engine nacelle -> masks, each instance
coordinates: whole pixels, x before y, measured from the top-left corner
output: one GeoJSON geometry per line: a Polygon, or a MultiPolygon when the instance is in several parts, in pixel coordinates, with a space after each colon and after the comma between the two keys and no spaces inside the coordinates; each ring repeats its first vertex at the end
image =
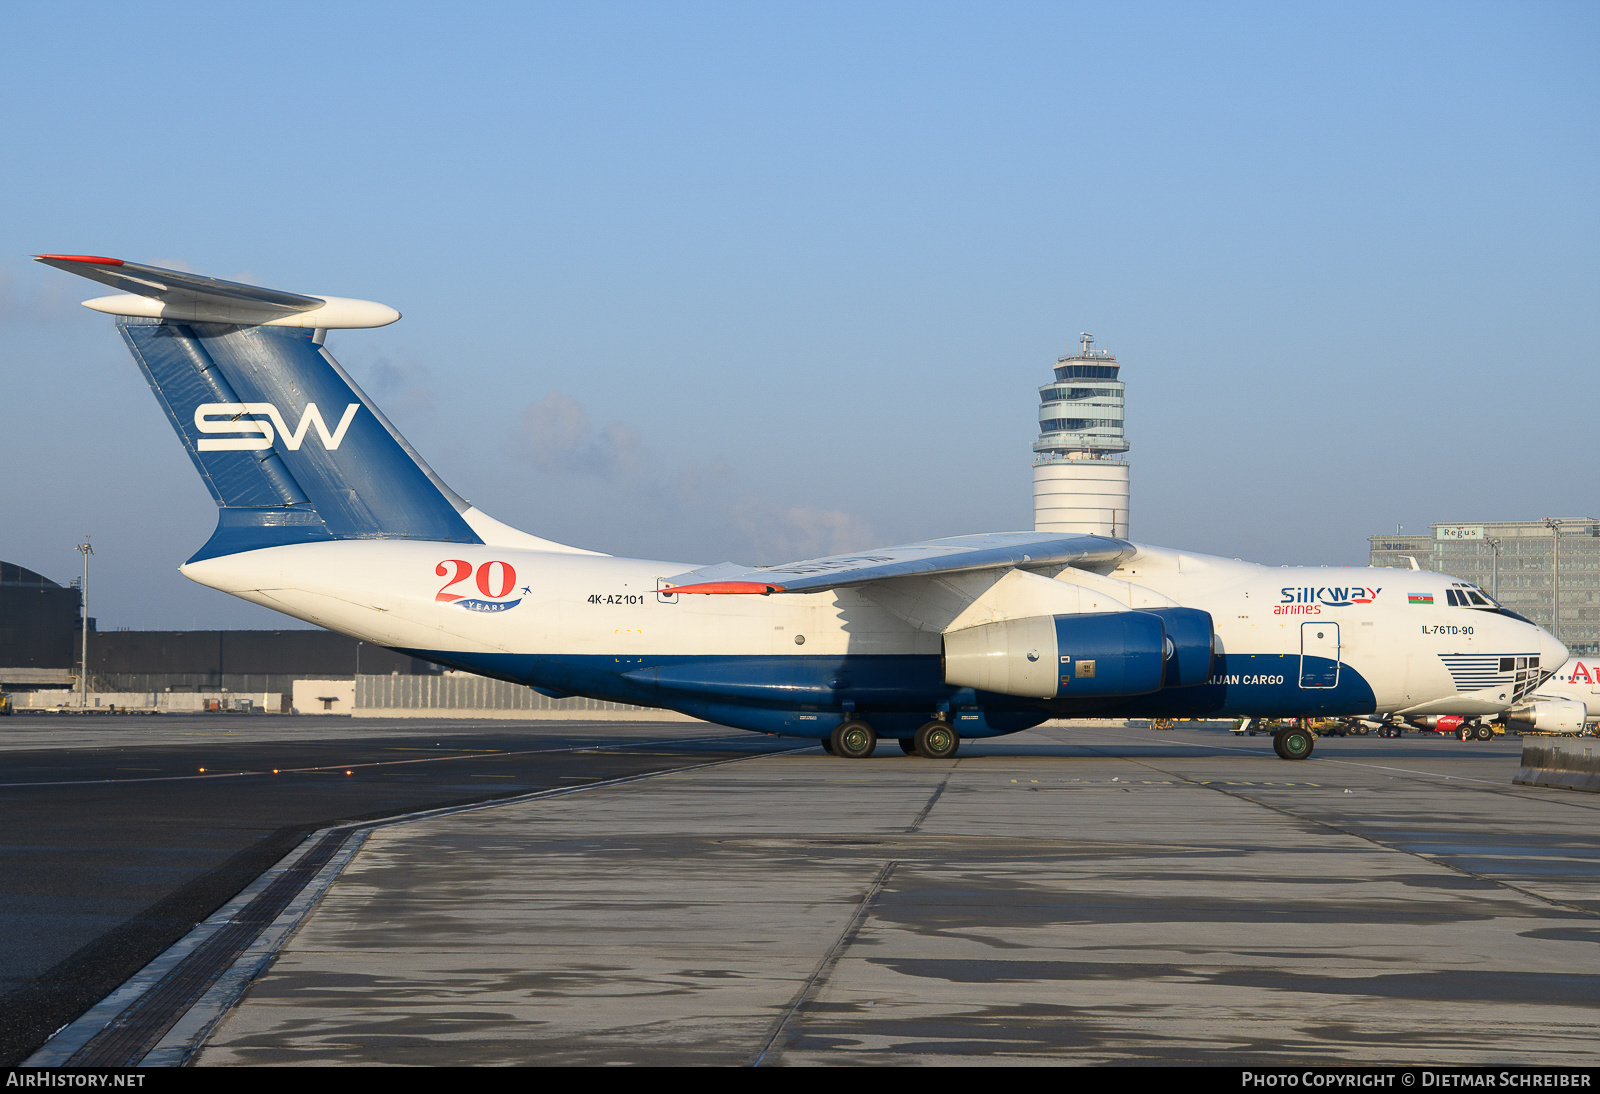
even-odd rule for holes
{"type": "Polygon", "coordinates": [[[1094,698],[1142,695],[1161,689],[1166,666],[1166,633],[1163,621],[1155,612],[1129,611],[1110,613],[1030,617],[983,624],[944,634],[945,681],[952,685],[1033,698],[1094,698]]]}
{"type": "Polygon", "coordinates": [[[1505,718],[1508,728],[1514,727],[1526,731],[1568,734],[1580,734],[1584,732],[1587,715],[1586,703],[1578,700],[1564,699],[1542,699],[1507,712],[1505,718]]]}
{"type": "Polygon", "coordinates": [[[1163,620],[1167,644],[1163,687],[1189,687],[1204,684],[1211,676],[1214,654],[1214,632],[1212,618],[1207,612],[1192,608],[1171,607],[1143,610],[1163,620]]]}

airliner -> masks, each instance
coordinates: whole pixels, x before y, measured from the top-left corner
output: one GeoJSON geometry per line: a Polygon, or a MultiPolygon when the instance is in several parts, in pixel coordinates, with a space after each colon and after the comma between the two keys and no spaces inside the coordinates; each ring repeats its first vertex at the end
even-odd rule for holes
{"type": "MultiPolygon", "coordinates": [[[[729,727],[816,740],[831,755],[860,760],[889,737],[907,754],[946,759],[966,740],[1016,733],[1053,718],[1294,718],[1506,711],[1568,657],[1552,635],[1446,574],[1386,569],[1270,567],[1097,535],[1017,532],[964,535],[771,566],[626,559],[546,540],[492,519],[446,485],[325,348],[328,330],[383,327],[401,314],[374,301],[284,292],[94,255],[36,255],[35,260],[118,289],[84,305],[110,315],[220,509],[215,534],[179,568],[191,580],[320,626],[464,671],[515,682],[555,697],[578,696],[675,711],[729,727]]],[[[1292,724],[1273,735],[1278,756],[1299,761],[1313,753],[1314,735],[1292,724]]]]}
{"type": "Polygon", "coordinates": [[[1568,660],[1538,686],[1535,693],[1505,714],[1508,727],[1536,732],[1569,735],[1582,735],[1588,726],[1600,721],[1600,660],[1592,656],[1577,656],[1568,660]]]}

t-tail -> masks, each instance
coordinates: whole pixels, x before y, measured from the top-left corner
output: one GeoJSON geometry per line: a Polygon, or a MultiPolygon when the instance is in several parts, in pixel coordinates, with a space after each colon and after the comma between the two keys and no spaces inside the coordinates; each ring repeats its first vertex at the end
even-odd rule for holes
{"type": "Polygon", "coordinates": [[[521,533],[479,512],[440,479],[322,345],[327,329],[382,326],[400,319],[399,311],[370,301],[299,295],[97,256],[37,255],[35,260],[125,290],[128,294],[85,300],[85,306],[111,315],[219,508],[218,529],[189,562],[261,548],[342,539],[407,539],[469,544],[494,543],[560,551],[575,550],[521,533]]]}

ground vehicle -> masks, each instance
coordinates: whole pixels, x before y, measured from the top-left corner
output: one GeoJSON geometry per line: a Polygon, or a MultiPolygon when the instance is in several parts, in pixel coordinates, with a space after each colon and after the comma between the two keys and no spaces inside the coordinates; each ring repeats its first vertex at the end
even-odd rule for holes
{"type": "Polygon", "coordinates": [[[1329,721],[1319,726],[1317,730],[1320,735],[1338,737],[1367,735],[1370,731],[1369,727],[1360,719],[1342,719],[1329,721]]]}

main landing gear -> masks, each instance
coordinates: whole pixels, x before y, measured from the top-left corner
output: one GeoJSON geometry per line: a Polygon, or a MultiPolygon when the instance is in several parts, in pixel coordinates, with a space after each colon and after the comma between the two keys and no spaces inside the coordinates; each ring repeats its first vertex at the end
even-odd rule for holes
{"type": "Polygon", "coordinates": [[[853,759],[870,757],[876,748],[877,734],[869,723],[855,719],[847,719],[834,728],[830,737],[828,751],[834,755],[853,759]]]}
{"type": "Polygon", "coordinates": [[[919,727],[913,738],[915,752],[929,759],[947,759],[954,756],[959,746],[959,735],[952,725],[942,720],[932,720],[919,727]]]}
{"type": "MultiPolygon", "coordinates": [[[[957,753],[960,741],[959,734],[950,723],[941,719],[934,719],[920,726],[911,738],[899,738],[897,742],[904,754],[936,759],[949,759],[957,753]]],[[[872,726],[862,719],[849,718],[837,725],[830,735],[821,741],[822,747],[828,754],[853,759],[871,757],[877,745],[878,737],[872,726]]]]}

